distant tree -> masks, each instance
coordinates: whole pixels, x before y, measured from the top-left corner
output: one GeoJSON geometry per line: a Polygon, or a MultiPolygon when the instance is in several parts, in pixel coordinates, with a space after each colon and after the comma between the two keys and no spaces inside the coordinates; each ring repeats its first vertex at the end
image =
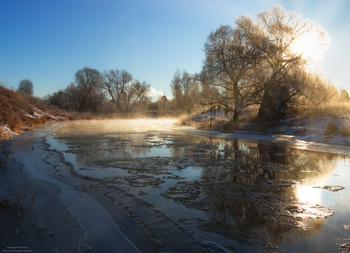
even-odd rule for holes
{"type": "Polygon", "coordinates": [[[48,102],[50,104],[69,111],[79,111],[80,107],[81,93],[75,85],[74,83],[71,83],[66,89],[56,92],[51,95],[46,99],[48,102]]]}
{"type": "Polygon", "coordinates": [[[177,70],[174,75],[173,79],[171,83],[171,87],[173,96],[173,109],[182,112],[190,113],[193,108],[198,96],[198,84],[195,76],[191,75],[185,70],[181,72],[177,70]]]}
{"type": "Polygon", "coordinates": [[[137,80],[136,80],[130,84],[130,85],[126,87],[125,92],[125,98],[124,102],[125,108],[124,112],[130,113],[133,109],[136,103],[144,96],[145,96],[149,89],[150,85],[149,86],[146,82],[142,82],[142,83],[137,80]]]}
{"type": "Polygon", "coordinates": [[[147,113],[148,107],[151,102],[152,104],[152,99],[148,96],[146,95],[148,94],[147,92],[144,96],[140,97],[139,101],[138,99],[136,106],[135,104],[135,108],[134,111],[141,113],[147,113]]]}
{"type": "Polygon", "coordinates": [[[133,78],[131,74],[124,70],[120,70],[112,70],[103,73],[104,87],[103,87],[113,103],[115,103],[118,111],[124,113],[128,113],[132,111],[135,106],[147,93],[149,89],[149,85],[143,81],[142,83],[137,80],[133,80],[133,78]]]}
{"type": "Polygon", "coordinates": [[[28,79],[23,79],[25,80],[21,80],[18,86],[18,87],[17,91],[23,93],[30,95],[33,95],[33,86],[32,82],[28,79]]]}
{"type": "Polygon", "coordinates": [[[67,103],[68,103],[68,110],[79,111],[80,107],[81,107],[80,104],[82,94],[81,93],[77,86],[76,86],[74,82],[71,82],[70,84],[64,91],[67,103]]]}
{"type": "Polygon", "coordinates": [[[158,106],[158,110],[162,113],[164,113],[168,112],[170,108],[170,104],[168,98],[164,95],[160,97],[159,98],[157,102],[158,106]]]}
{"type": "Polygon", "coordinates": [[[51,104],[66,110],[72,110],[81,112],[86,111],[104,113],[111,113],[115,112],[128,113],[132,111],[146,112],[149,101],[147,97],[147,93],[149,89],[149,85],[145,82],[140,82],[137,80],[133,80],[132,75],[125,71],[113,70],[106,72],[104,72],[102,76],[96,69],[84,68],[76,72],[75,77],[75,83],[71,83],[66,89],[58,91],[47,98],[47,101],[51,104]]]}
{"type": "Polygon", "coordinates": [[[133,79],[131,74],[124,70],[119,71],[121,70],[115,69],[117,70],[112,70],[103,73],[104,83],[104,89],[106,90],[112,101],[116,104],[119,111],[122,111],[122,106],[123,108],[122,101],[124,95],[125,97],[127,86],[133,79]]]}
{"type": "Polygon", "coordinates": [[[54,93],[47,98],[47,100],[49,103],[50,104],[58,107],[62,109],[68,110],[69,108],[69,101],[67,101],[65,92],[61,90],[59,91],[54,93]]]}
{"type": "Polygon", "coordinates": [[[99,71],[86,67],[77,71],[75,75],[75,78],[80,95],[80,104],[79,111],[96,111],[99,104],[101,104],[104,100],[102,92],[103,83],[103,79],[99,71]]]}
{"type": "Polygon", "coordinates": [[[340,93],[340,100],[344,102],[349,102],[350,100],[350,98],[348,92],[344,89],[342,89],[340,93]]]}
{"type": "Polygon", "coordinates": [[[176,109],[180,109],[182,108],[183,90],[181,83],[181,75],[179,70],[178,69],[175,73],[173,78],[171,82],[171,87],[173,98],[173,105],[175,108],[176,109]]]}

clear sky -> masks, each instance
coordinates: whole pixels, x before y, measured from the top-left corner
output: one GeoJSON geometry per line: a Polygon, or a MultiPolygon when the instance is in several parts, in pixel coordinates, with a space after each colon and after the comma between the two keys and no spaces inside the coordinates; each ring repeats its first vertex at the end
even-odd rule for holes
{"type": "Polygon", "coordinates": [[[345,88],[350,93],[349,69],[350,49],[350,0],[344,0],[213,0],[0,0],[0,81],[7,81],[7,86],[17,88],[20,80],[28,78],[34,83],[34,95],[41,97],[65,88],[74,78],[75,72],[84,67],[92,67],[102,72],[111,69],[125,69],[137,79],[149,83],[156,91],[162,91],[167,95],[171,94],[170,83],[176,70],[186,70],[192,74],[200,71],[204,57],[204,44],[209,33],[222,25],[234,25],[234,21],[241,15],[248,15],[255,18],[256,14],[262,11],[271,9],[274,5],[281,5],[288,11],[295,11],[325,28],[331,39],[331,44],[326,54],[323,69],[326,76],[331,79],[337,88],[345,88]]]}

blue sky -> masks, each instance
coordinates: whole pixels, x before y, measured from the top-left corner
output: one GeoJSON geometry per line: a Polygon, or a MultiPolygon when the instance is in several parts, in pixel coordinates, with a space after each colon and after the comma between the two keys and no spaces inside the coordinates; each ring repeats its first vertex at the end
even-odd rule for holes
{"type": "Polygon", "coordinates": [[[34,83],[34,95],[41,97],[65,88],[74,78],[75,72],[85,66],[95,68],[102,72],[111,69],[126,69],[137,79],[148,82],[155,90],[162,91],[167,95],[171,94],[170,83],[176,69],[185,70],[191,73],[200,72],[204,56],[203,50],[205,41],[210,32],[222,25],[234,25],[234,21],[241,15],[248,15],[254,17],[261,11],[270,9],[276,5],[282,5],[286,10],[300,13],[305,17],[324,27],[331,38],[331,45],[327,51],[323,68],[326,77],[330,78],[336,87],[350,90],[349,74],[350,44],[350,0],[312,0],[308,1],[294,0],[146,0],[0,0],[0,81],[6,82],[8,87],[17,87],[20,80],[28,78],[34,83]]]}

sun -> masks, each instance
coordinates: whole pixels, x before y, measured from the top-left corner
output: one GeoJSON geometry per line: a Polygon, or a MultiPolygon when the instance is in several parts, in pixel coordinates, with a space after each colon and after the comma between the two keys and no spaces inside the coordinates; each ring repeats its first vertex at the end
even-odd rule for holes
{"type": "Polygon", "coordinates": [[[308,66],[311,68],[317,68],[323,65],[325,61],[325,55],[327,50],[330,45],[330,40],[327,34],[320,35],[319,33],[315,32],[311,32],[300,35],[298,38],[296,38],[291,46],[291,51],[296,54],[300,54],[303,59],[307,61],[308,66]]]}

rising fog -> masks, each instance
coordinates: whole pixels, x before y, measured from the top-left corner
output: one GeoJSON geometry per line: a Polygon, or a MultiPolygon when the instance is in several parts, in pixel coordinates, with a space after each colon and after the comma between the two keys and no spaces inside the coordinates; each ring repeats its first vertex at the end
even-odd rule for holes
{"type": "Polygon", "coordinates": [[[85,135],[97,135],[119,133],[135,133],[153,131],[168,131],[168,132],[179,128],[178,121],[177,119],[119,119],[117,120],[101,120],[79,121],[75,121],[62,127],[56,131],[55,135],[58,137],[65,137],[85,135]]]}

